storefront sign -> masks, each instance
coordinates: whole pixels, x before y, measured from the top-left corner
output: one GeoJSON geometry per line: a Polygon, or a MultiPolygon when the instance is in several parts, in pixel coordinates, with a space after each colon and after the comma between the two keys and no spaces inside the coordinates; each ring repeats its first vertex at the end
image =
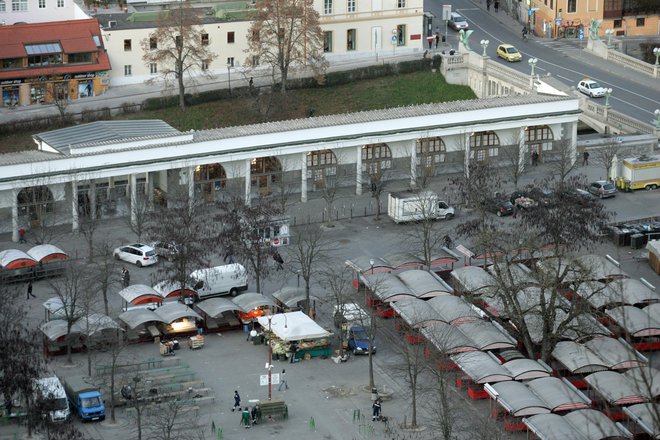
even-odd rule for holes
{"type": "Polygon", "coordinates": [[[90,73],[85,73],[77,74],[73,75],[73,79],[87,79],[94,78],[96,77],[96,73],[94,72],[90,73]]]}
{"type": "Polygon", "coordinates": [[[23,81],[20,79],[16,79],[12,80],[4,80],[0,81],[0,86],[17,85],[21,84],[23,81]]]}

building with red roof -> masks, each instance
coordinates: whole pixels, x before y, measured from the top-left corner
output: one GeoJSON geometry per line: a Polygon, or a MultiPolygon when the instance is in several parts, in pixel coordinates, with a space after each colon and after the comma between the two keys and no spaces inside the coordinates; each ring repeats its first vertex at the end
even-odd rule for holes
{"type": "Polygon", "coordinates": [[[26,105],[55,101],[61,99],[79,99],[95,95],[105,90],[108,85],[108,72],[111,68],[110,61],[104,46],[99,24],[96,19],[64,21],[0,26],[0,87],[2,99],[0,104],[5,106],[26,105]]]}

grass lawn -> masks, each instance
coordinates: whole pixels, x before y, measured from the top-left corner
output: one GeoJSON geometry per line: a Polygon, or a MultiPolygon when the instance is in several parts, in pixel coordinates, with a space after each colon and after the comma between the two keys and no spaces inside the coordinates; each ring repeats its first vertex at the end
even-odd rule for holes
{"type": "MultiPolygon", "coordinates": [[[[417,104],[472,99],[477,98],[469,87],[447,84],[441,74],[429,72],[417,72],[409,74],[386,77],[370,80],[364,80],[341,86],[310,89],[290,90],[284,98],[277,93],[273,95],[272,114],[269,121],[305,118],[312,114],[316,116],[390,108],[417,104]]],[[[265,122],[256,104],[256,98],[244,97],[207,103],[187,108],[183,113],[178,107],[151,111],[146,111],[120,116],[116,119],[161,119],[182,131],[217,128],[265,122]]],[[[0,152],[17,151],[36,148],[30,133],[18,133],[0,140],[0,152]]],[[[262,96],[262,101],[268,99],[262,96]]]]}

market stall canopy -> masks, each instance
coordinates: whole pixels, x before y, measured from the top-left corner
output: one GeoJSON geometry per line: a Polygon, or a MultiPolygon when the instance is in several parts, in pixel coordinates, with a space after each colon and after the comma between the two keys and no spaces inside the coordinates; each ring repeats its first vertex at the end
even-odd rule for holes
{"type": "Polygon", "coordinates": [[[464,373],[468,375],[473,382],[478,384],[493,383],[512,380],[512,375],[500,363],[492,354],[480,351],[473,351],[454,355],[453,354],[450,358],[464,373]]]}
{"type": "Polygon", "coordinates": [[[621,327],[625,329],[627,333],[634,337],[660,336],[660,317],[647,314],[646,309],[641,309],[631,306],[622,306],[606,310],[606,314],[610,317],[621,327]]]}
{"type": "Polygon", "coordinates": [[[155,310],[154,309],[154,313],[160,317],[163,321],[167,323],[171,323],[179,319],[185,318],[202,319],[199,314],[189,307],[181,303],[177,302],[172,302],[163,305],[155,310]]]}
{"type": "Polygon", "coordinates": [[[392,268],[389,262],[380,257],[360,256],[345,261],[345,264],[357,272],[363,274],[392,271],[392,268]]]}
{"type": "Polygon", "coordinates": [[[533,392],[540,397],[552,412],[560,412],[581,409],[587,409],[591,407],[591,400],[564,378],[550,377],[545,377],[532,380],[526,383],[527,387],[533,392]]]}
{"type": "Polygon", "coordinates": [[[378,298],[385,302],[392,302],[415,296],[406,284],[405,285],[401,279],[394,274],[390,273],[378,273],[365,276],[365,284],[372,292],[378,298]]]}
{"type": "Polygon", "coordinates": [[[53,245],[49,244],[43,244],[32,247],[27,253],[29,256],[38,262],[45,262],[53,260],[65,260],[69,258],[68,254],[59,248],[53,245]]]}
{"type": "Polygon", "coordinates": [[[586,347],[573,341],[560,341],[555,346],[551,354],[555,360],[562,364],[567,370],[573,374],[586,374],[600,371],[607,370],[606,362],[601,359],[601,357],[586,347]]]}
{"type": "Polygon", "coordinates": [[[422,267],[424,263],[422,259],[409,252],[396,252],[385,255],[383,258],[393,270],[418,269],[422,267]]]}
{"type": "Polygon", "coordinates": [[[406,270],[397,275],[402,282],[406,285],[417,298],[431,298],[440,295],[450,295],[453,293],[453,289],[438,276],[435,273],[424,270],[406,270]]]}
{"type": "Polygon", "coordinates": [[[649,390],[645,390],[644,387],[638,388],[634,382],[624,374],[612,371],[601,371],[589,375],[585,377],[585,381],[589,384],[590,388],[596,391],[608,404],[618,406],[635,404],[649,401],[649,390]]]}
{"type": "Polygon", "coordinates": [[[448,355],[466,352],[475,351],[479,349],[474,341],[469,338],[456,327],[442,322],[433,322],[420,329],[423,336],[432,344],[433,344],[440,353],[449,354],[448,355]]]}
{"type": "Polygon", "coordinates": [[[270,299],[259,293],[248,292],[238,295],[231,300],[244,312],[249,312],[252,310],[265,306],[274,307],[275,303],[270,299]]]}
{"type": "Polygon", "coordinates": [[[7,249],[9,250],[0,251],[0,266],[6,269],[15,269],[27,267],[37,266],[37,262],[25,252],[15,249],[7,249]]]}
{"type": "Polygon", "coordinates": [[[527,388],[523,383],[515,381],[509,381],[492,384],[485,384],[484,389],[489,395],[494,400],[503,407],[510,414],[515,417],[521,417],[539,414],[546,414],[551,412],[542,399],[527,388]]]}
{"type": "Polygon", "coordinates": [[[55,319],[44,323],[40,327],[40,329],[45,336],[51,341],[55,341],[59,338],[68,335],[68,326],[67,321],[59,319],[55,319]]]}
{"type": "Polygon", "coordinates": [[[155,290],[149,286],[141,284],[133,284],[119,291],[118,294],[128,303],[136,305],[163,301],[163,297],[155,290]]]}
{"type": "Polygon", "coordinates": [[[241,307],[231,300],[226,298],[211,298],[202,301],[196,304],[196,307],[204,313],[212,318],[217,319],[221,315],[226,312],[231,311],[244,311],[241,307]]]}
{"type": "Polygon", "coordinates": [[[485,315],[481,310],[469,303],[462,297],[451,295],[444,295],[429,299],[426,303],[439,314],[441,320],[453,325],[459,325],[463,323],[476,320],[484,317],[485,315]]]}
{"type": "Polygon", "coordinates": [[[483,268],[476,266],[465,266],[453,270],[450,275],[454,283],[455,288],[465,294],[469,294],[478,296],[486,294],[491,287],[495,284],[494,278],[483,268]]]}
{"type": "Polygon", "coordinates": [[[523,421],[528,428],[532,432],[542,440],[564,440],[568,439],[575,440],[624,440],[628,438],[626,434],[611,420],[602,412],[590,409],[583,409],[570,412],[563,417],[557,414],[541,414],[524,418],[523,421]]]}
{"type": "MultiPolygon", "coordinates": [[[[272,293],[272,296],[278,301],[283,304],[287,307],[295,307],[297,303],[301,301],[306,300],[305,288],[286,286],[272,293]]],[[[320,298],[310,293],[310,300],[314,300],[321,301],[320,298]]]]}
{"type": "Polygon", "coordinates": [[[154,322],[169,323],[162,318],[153,311],[144,308],[135,309],[129,310],[120,314],[118,318],[126,324],[130,329],[134,329],[140,325],[149,322],[154,322]]]}
{"type": "Polygon", "coordinates": [[[537,263],[537,267],[544,272],[551,274],[555,274],[559,273],[564,283],[574,282],[597,281],[608,281],[628,277],[628,275],[615,264],[606,257],[600,255],[588,254],[579,256],[571,260],[559,258],[549,258],[541,260],[537,263]]]}
{"type": "Polygon", "coordinates": [[[607,283],[610,290],[611,297],[607,298],[610,302],[607,304],[641,305],[656,303],[660,303],[660,294],[648,287],[639,280],[630,278],[623,278],[607,283]]]}
{"type": "Polygon", "coordinates": [[[583,343],[584,346],[596,354],[604,363],[610,369],[626,369],[638,367],[645,365],[648,360],[621,338],[617,339],[609,337],[597,337],[583,343]]]}
{"type": "Polygon", "coordinates": [[[503,364],[503,366],[511,375],[514,380],[526,380],[549,377],[553,370],[548,365],[543,362],[526,358],[520,358],[518,359],[511,360],[503,364]]]}
{"type": "Polygon", "coordinates": [[[630,369],[623,373],[634,385],[636,389],[641,390],[652,400],[656,401],[660,396],[660,370],[649,366],[644,366],[642,367],[630,369]]]}
{"type": "Polygon", "coordinates": [[[81,317],[74,323],[74,327],[82,334],[90,337],[97,333],[103,332],[104,330],[119,329],[121,328],[113,319],[106,315],[94,313],[81,317]]]}
{"type": "Polygon", "coordinates": [[[392,308],[396,311],[400,318],[404,320],[411,328],[424,327],[428,322],[437,321],[443,321],[438,311],[431,307],[428,301],[416,298],[408,298],[403,300],[392,303],[392,308]]]}
{"type": "Polygon", "coordinates": [[[519,288],[525,287],[529,285],[535,285],[539,283],[532,277],[530,269],[522,264],[514,264],[499,262],[497,262],[487,268],[488,273],[497,279],[503,280],[505,284],[519,288]]]}
{"type": "Polygon", "coordinates": [[[272,315],[260,316],[257,319],[262,328],[269,329],[280,339],[285,342],[324,338],[332,334],[321,327],[307,315],[300,311],[295,312],[281,313],[272,315]]]}
{"type": "MultiPolygon", "coordinates": [[[[66,319],[67,311],[65,307],[64,303],[60,297],[52,297],[42,304],[47,311],[47,315],[49,320],[56,319],[66,319]]],[[[75,318],[80,316],[85,312],[79,305],[75,307],[74,306],[72,316],[75,318]]],[[[70,301],[67,299],[67,306],[71,309],[70,301]]]]}
{"type": "Polygon", "coordinates": [[[620,291],[615,290],[615,283],[605,283],[597,281],[588,281],[579,284],[579,285],[575,292],[583,299],[589,302],[590,305],[596,309],[600,309],[611,305],[624,304],[628,304],[623,297],[620,291]]]}
{"type": "Polygon", "coordinates": [[[162,281],[153,286],[153,289],[163,298],[169,298],[181,296],[192,295],[196,293],[191,287],[187,286],[182,287],[181,283],[176,281],[162,281]]]}
{"type": "Polygon", "coordinates": [[[517,346],[517,341],[512,337],[501,327],[495,323],[488,321],[478,320],[460,324],[457,328],[471,340],[474,341],[474,345],[477,349],[486,351],[491,350],[513,348],[517,346]]]}
{"type": "Polygon", "coordinates": [[[623,408],[623,410],[631,420],[635,422],[640,428],[654,439],[660,439],[660,421],[657,416],[660,412],[660,403],[643,403],[623,408]]]}

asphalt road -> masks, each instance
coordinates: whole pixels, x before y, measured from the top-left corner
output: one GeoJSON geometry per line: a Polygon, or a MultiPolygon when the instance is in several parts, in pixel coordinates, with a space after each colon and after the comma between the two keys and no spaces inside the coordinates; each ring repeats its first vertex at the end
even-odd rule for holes
{"type": "MultiPolygon", "coordinates": [[[[529,38],[526,42],[521,39],[522,26],[504,12],[495,13],[492,7],[490,13],[485,10],[485,0],[478,2],[467,0],[453,0],[452,10],[460,13],[467,18],[470,27],[474,32],[469,39],[471,48],[475,51],[481,51],[480,41],[487,39],[490,43],[486,52],[489,57],[522,73],[531,74],[531,68],[527,61],[531,58],[539,59],[534,74],[546,75],[550,74],[567,85],[575,87],[580,79],[589,77],[599,82],[602,86],[614,90],[608,101],[613,109],[647,123],[654,123],[654,111],[660,108],[660,81],[613,64],[586,51],[586,40],[570,39],[553,39],[529,38]],[[514,44],[524,56],[522,62],[513,63],[497,58],[496,47],[501,43],[514,44]]],[[[425,10],[435,14],[433,27],[440,26],[440,30],[444,34],[444,23],[442,19],[442,3],[449,3],[438,0],[425,0],[425,10]]],[[[458,45],[458,33],[449,28],[447,41],[455,47],[458,45]]],[[[597,98],[597,102],[604,103],[604,98],[597,98]]]]}

